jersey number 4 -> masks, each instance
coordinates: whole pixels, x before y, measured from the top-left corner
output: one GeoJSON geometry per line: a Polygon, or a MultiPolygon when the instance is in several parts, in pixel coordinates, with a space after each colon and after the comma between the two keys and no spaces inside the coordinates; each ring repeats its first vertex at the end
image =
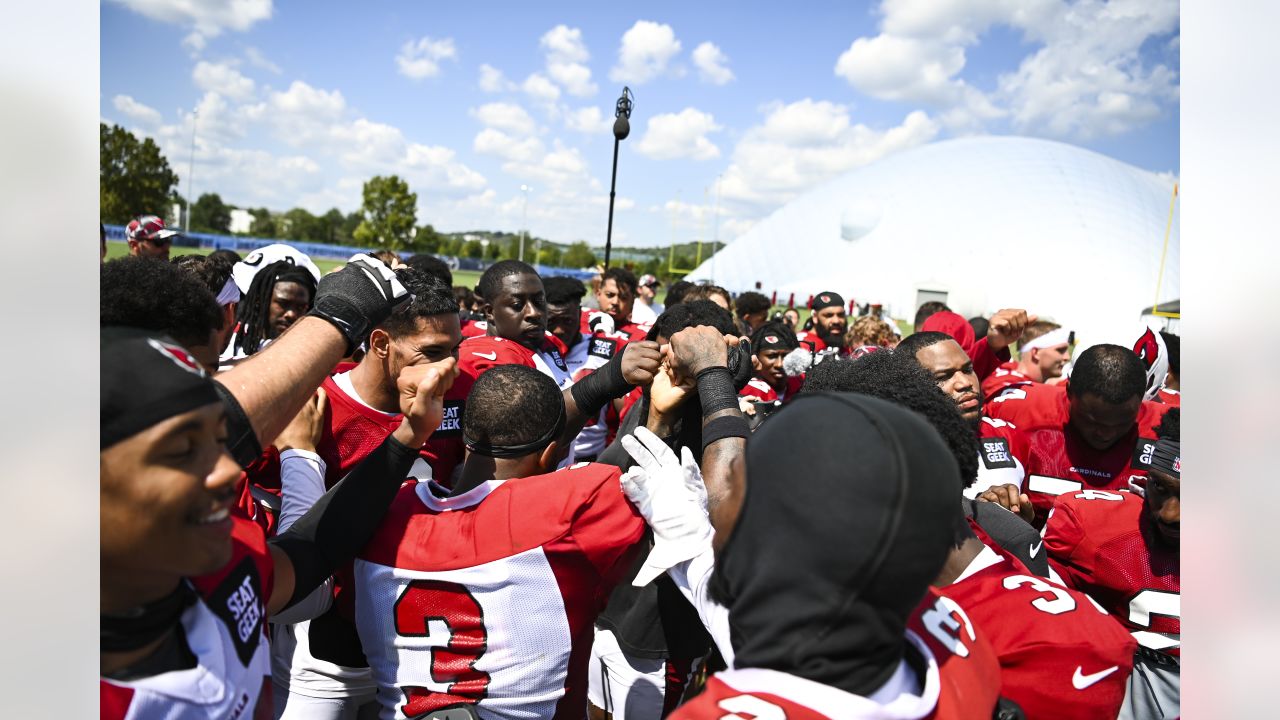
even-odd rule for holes
{"type": "Polygon", "coordinates": [[[475,664],[487,649],[487,636],[481,607],[465,586],[450,582],[431,580],[417,580],[410,583],[394,605],[395,632],[404,637],[435,637],[445,641],[433,645],[431,652],[431,680],[436,689],[417,686],[402,686],[406,701],[401,710],[406,717],[413,718],[447,708],[475,704],[485,697],[490,681],[489,673],[475,669],[475,664]]]}

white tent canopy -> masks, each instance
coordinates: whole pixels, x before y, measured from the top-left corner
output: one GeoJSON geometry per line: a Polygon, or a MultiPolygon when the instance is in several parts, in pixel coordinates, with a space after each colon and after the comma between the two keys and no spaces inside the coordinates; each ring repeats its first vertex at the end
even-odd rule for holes
{"type": "Polygon", "coordinates": [[[1179,222],[1174,213],[1158,298],[1156,292],[1174,181],[1070,144],[1019,137],[977,137],[925,145],[848,172],[780,208],[687,276],[690,281],[711,280],[735,292],[754,289],[758,281],[766,295],[776,290],[781,303],[794,291],[798,306],[823,289],[839,292],[848,300],[883,304],[893,317],[911,321],[921,301],[940,298],[965,317],[1018,306],[1077,331],[1082,344],[1135,341],[1143,309],[1179,297],[1179,222]]]}

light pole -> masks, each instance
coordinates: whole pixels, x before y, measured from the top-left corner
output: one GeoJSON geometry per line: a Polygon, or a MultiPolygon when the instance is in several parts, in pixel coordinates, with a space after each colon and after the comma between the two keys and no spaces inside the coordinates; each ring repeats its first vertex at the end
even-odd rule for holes
{"type": "Polygon", "coordinates": [[[522,184],[521,189],[524,198],[523,202],[522,217],[522,228],[520,237],[519,252],[518,260],[523,261],[524,246],[527,233],[527,208],[528,192],[531,188],[526,184],[522,184]]]}
{"type": "Polygon", "coordinates": [[[188,183],[188,194],[186,200],[186,204],[184,222],[184,235],[189,234],[189,230],[192,198],[191,196],[192,190],[194,159],[196,136],[196,125],[198,118],[198,107],[193,109],[192,116],[193,123],[192,134],[192,140],[189,164],[188,183]]]}

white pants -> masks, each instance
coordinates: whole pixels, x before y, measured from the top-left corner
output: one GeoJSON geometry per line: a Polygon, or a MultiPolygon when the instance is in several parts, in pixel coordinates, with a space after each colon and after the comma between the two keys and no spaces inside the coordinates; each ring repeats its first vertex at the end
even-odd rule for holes
{"type": "Polygon", "coordinates": [[[378,720],[379,707],[374,695],[351,698],[317,698],[291,692],[274,684],[273,691],[274,715],[277,720],[378,720]]]}
{"type": "Polygon", "coordinates": [[[695,661],[682,668],[666,659],[648,659],[629,656],[621,650],[612,631],[596,627],[589,666],[588,699],[592,705],[611,713],[613,720],[658,720],[675,708],[688,684],[695,661]]]}

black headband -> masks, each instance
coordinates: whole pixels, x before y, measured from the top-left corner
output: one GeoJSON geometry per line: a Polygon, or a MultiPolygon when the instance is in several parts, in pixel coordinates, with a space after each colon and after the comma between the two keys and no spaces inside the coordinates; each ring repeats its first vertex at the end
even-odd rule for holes
{"type": "Polygon", "coordinates": [[[1152,468],[1180,480],[1180,441],[1161,438],[1156,443],[1150,464],[1152,468]]]}
{"type": "Polygon", "coordinates": [[[557,419],[553,426],[546,432],[529,442],[517,445],[494,445],[471,438],[464,429],[463,438],[466,449],[470,452],[489,457],[498,458],[519,458],[544,449],[563,432],[567,421],[564,403],[560,403],[557,419]]]}
{"type": "Polygon", "coordinates": [[[220,401],[214,385],[201,366],[189,352],[168,338],[129,328],[102,328],[100,335],[100,449],[105,449],[171,417],[220,401]]]}

